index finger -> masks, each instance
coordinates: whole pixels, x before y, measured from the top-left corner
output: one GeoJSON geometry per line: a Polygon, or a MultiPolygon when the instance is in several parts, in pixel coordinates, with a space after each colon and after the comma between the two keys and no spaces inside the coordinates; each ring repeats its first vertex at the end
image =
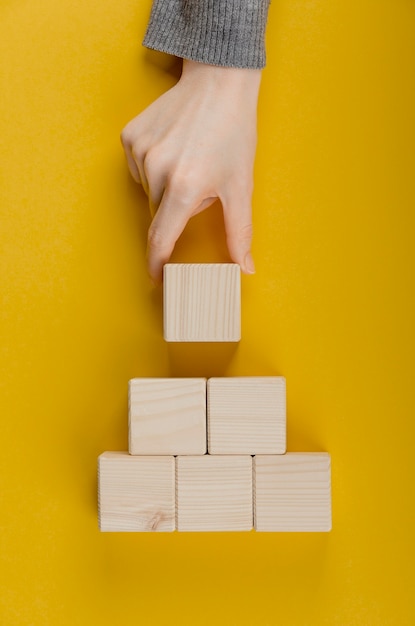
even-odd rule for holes
{"type": "Polygon", "coordinates": [[[187,203],[167,188],[164,193],[156,213],[151,224],[148,232],[147,249],[147,265],[149,274],[155,284],[159,284],[162,280],[163,265],[168,262],[173,251],[176,243],[183,231],[194,210],[194,205],[187,203]]]}

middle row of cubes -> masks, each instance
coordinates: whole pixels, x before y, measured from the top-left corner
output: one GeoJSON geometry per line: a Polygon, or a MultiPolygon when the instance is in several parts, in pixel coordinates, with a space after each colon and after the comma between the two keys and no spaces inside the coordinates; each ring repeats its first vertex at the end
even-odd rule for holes
{"type": "Polygon", "coordinates": [[[129,381],[129,452],[133,455],[179,455],[220,454],[284,454],[286,450],[286,393],[285,378],[276,376],[262,377],[184,378],[136,378],[129,381]]]}

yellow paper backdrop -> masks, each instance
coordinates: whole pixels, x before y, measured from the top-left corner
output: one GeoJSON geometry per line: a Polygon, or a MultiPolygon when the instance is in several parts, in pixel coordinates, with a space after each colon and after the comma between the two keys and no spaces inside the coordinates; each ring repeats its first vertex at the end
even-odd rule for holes
{"type": "MultiPolygon", "coordinates": [[[[124,124],[176,80],[178,66],[168,57],[146,51],[140,44],[149,14],[151,0],[2,0],[0,8],[1,407],[0,456],[0,624],[6,626],[168,625],[409,626],[415,623],[414,599],[414,293],[415,3],[409,0],[273,0],[268,25],[268,66],[264,73],[259,110],[259,136],[254,203],[256,276],[243,279],[243,338],[239,346],[181,346],[164,344],[161,332],[161,295],[147,280],[144,262],[145,237],[149,220],[145,196],[128,176],[118,136],[124,124]],[[288,450],[328,450],[333,456],[333,531],[329,534],[99,534],[96,519],[96,458],[102,451],[127,447],[127,381],[134,376],[285,375],[288,384],[288,450]]],[[[215,209],[191,223],[174,256],[175,261],[227,261],[219,209],[215,209]]]]}

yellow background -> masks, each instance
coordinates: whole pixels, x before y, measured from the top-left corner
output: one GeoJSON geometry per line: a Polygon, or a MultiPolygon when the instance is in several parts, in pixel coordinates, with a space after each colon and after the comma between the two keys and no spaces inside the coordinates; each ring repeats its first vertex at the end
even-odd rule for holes
{"type": "MultiPolygon", "coordinates": [[[[140,44],[149,15],[151,0],[0,0],[1,401],[0,464],[0,622],[2,626],[168,625],[407,626],[415,624],[414,588],[414,293],[415,3],[410,0],[273,0],[268,25],[268,64],[261,89],[254,207],[256,276],[243,280],[243,339],[239,346],[177,346],[164,343],[161,332],[161,295],[147,280],[144,261],[145,238],[149,220],[145,196],[129,177],[118,137],[123,125],[177,80],[177,65],[168,57],[146,51],[140,44]],[[134,376],[213,375],[285,375],[288,389],[288,450],[329,450],[333,467],[333,530],[331,534],[99,534],[96,519],[96,457],[104,450],[127,448],[127,381],[134,376]]],[[[214,209],[191,223],[174,256],[175,261],[227,261],[219,209],[214,209]]]]}

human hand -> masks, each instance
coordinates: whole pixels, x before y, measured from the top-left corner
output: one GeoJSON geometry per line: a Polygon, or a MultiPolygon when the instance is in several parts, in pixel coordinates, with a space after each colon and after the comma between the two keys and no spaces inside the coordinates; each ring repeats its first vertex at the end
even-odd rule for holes
{"type": "Polygon", "coordinates": [[[252,226],[251,198],[253,187],[253,168],[256,146],[256,113],[261,70],[219,67],[184,60],[182,75],[178,83],[127,124],[121,136],[130,172],[135,180],[142,185],[148,197],[153,219],[148,233],[147,261],[149,274],[155,283],[161,282],[163,265],[168,261],[176,243],[190,218],[205,209],[218,198],[222,203],[228,248],[231,259],[246,273],[255,273],[251,254],[252,226]]]}

